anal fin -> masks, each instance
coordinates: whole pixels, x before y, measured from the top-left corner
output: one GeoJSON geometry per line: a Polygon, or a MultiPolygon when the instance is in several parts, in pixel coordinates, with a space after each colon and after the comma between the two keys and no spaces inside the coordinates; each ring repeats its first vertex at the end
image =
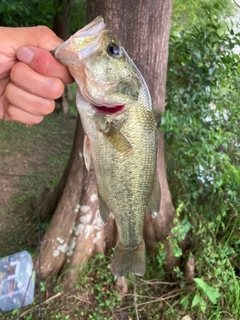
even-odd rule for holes
{"type": "Polygon", "coordinates": [[[151,212],[153,218],[156,218],[160,209],[161,193],[160,186],[158,178],[157,172],[156,172],[154,180],[153,188],[152,189],[149,200],[147,205],[147,209],[151,212]]]}
{"type": "Polygon", "coordinates": [[[99,192],[98,194],[98,198],[99,206],[100,215],[104,224],[107,224],[109,217],[111,212],[105,201],[103,199],[99,192]]]}
{"type": "Polygon", "coordinates": [[[134,274],[139,276],[143,276],[145,272],[146,268],[146,261],[145,244],[143,240],[139,245],[139,246],[133,249],[128,249],[123,247],[118,243],[114,251],[111,267],[112,272],[115,277],[118,278],[123,276],[128,272],[130,272],[134,274]]]}

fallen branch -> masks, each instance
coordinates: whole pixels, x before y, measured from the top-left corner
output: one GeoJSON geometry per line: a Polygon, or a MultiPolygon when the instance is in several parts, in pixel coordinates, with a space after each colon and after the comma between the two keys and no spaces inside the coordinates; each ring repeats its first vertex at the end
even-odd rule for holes
{"type": "Polygon", "coordinates": [[[75,296],[77,295],[69,294],[64,294],[64,296],[66,296],[68,298],[73,298],[82,302],[87,303],[85,304],[90,304],[91,302],[81,297],[75,296]]]}
{"type": "MultiPolygon", "coordinates": [[[[161,301],[165,303],[169,306],[170,306],[168,302],[167,301],[167,300],[178,296],[182,294],[182,291],[181,290],[177,290],[180,291],[175,294],[172,294],[172,291],[169,295],[167,294],[164,296],[157,298],[154,299],[146,302],[139,303],[138,306],[139,307],[154,303],[158,302],[162,302],[161,301]]],[[[121,311],[124,310],[131,308],[133,306],[128,306],[121,308],[121,311]]],[[[176,289],[175,291],[177,291],[176,289]]]]}
{"type": "Polygon", "coordinates": [[[108,306],[111,312],[114,319],[117,320],[118,320],[118,316],[117,318],[113,311],[111,307],[109,306],[108,306]]]}
{"type": "Polygon", "coordinates": [[[137,305],[137,300],[136,289],[136,285],[134,285],[134,304],[136,316],[136,319],[139,320],[138,312],[137,305]]]}

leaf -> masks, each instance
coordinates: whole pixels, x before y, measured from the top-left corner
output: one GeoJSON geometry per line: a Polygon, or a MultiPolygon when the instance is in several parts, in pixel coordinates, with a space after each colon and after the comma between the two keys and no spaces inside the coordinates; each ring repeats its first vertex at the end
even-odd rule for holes
{"type": "Polygon", "coordinates": [[[206,284],[202,279],[198,278],[194,278],[193,280],[196,282],[197,286],[203,290],[205,293],[207,286],[206,284]]]}
{"type": "Polygon", "coordinates": [[[192,302],[191,308],[192,306],[192,308],[201,303],[203,300],[199,294],[197,293],[194,297],[193,301],[192,302]]]}
{"type": "Polygon", "coordinates": [[[203,299],[200,305],[200,308],[203,313],[206,311],[207,305],[205,301],[203,299]]]}
{"type": "Polygon", "coordinates": [[[111,302],[110,300],[106,300],[105,302],[106,306],[110,306],[111,302]]]}
{"type": "Polygon", "coordinates": [[[218,303],[217,302],[217,299],[222,295],[219,292],[217,288],[215,288],[208,286],[208,288],[206,292],[206,294],[210,301],[214,304],[218,303]]]}
{"type": "Polygon", "coordinates": [[[194,278],[194,280],[199,288],[201,288],[203,292],[210,301],[214,304],[218,303],[217,302],[217,299],[222,295],[219,292],[218,288],[214,288],[205,283],[202,279],[198,278],[194,278]]]}

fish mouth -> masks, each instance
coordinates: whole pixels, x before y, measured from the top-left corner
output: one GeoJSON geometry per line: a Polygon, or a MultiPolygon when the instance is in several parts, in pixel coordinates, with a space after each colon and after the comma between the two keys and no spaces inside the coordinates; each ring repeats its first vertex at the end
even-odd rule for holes
{"type": "Polygon", "coordinates": [[[94,108],[97,112],[98,113],[109,115],[111,115],[122,111],[124,107],[124,105],[120,105],[108,107],[104,106],[99,106],[93,105],[94,108]]]}

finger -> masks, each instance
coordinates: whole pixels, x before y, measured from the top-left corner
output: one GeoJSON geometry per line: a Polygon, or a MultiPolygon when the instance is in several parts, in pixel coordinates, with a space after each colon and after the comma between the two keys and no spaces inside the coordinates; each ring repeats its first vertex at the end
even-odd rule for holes
{"type": "Polygon", "coordinates": [[[4,118],[5,121],[13,121],[20,122],[27,125],[32,126],[32,125],[40,123],[43,119],[43,116],[38,116],[31,114],[12,105],[9,105],[6,111],[4,118]]]}
{"type": "Polygon", "coordinates": [[[69,73],[67,68],[55,60],[51,53],[44,49],[31,46],[27,46],[29,47],[21,47],[17,52],[17,58],[28,65],[34,70],[39,73],[45,76],[50,76],[59,78],[65,83],[71,83],[74,81],[73,80],[69,73]]]}
{"type": "Polygon", "coordinates": [[[55,104],[54,100],[47,99],[34,95],[19,88],[12,83],[9,83],[6,88],[5,94],[6,98],[8,101],[9,105],[11,105],[36,116],[43,116],[49,114],[54,110],[55,104]]]}
{"type": "Polygon", "coordinates": [[[6,86],[9,81],[10,83],[10,78],[9,76],[1,79],[0,80],[0,95],[1,97],[4,92],[6,86]]]}
{"type": "Polygon", "coordinates": [[[43,48],[49,51],[54,49],[64,41],[57,36],[52,30],[45,26],[37,26],[35,27],[14,28],[6,27],[0,27],[4,36],[0,41],[6,41],[10,47],[11,45],[13,57],[16,51],[20,48],[26,46],[33,46],[43,48]]]}
{"type": "Polygon", "coordinates": [[[41,75],[32,69],[27,65],[21,62],[17,62],[12,68],[10,75],[12,82],[18,87],[28,92],[44,98],[53,100],[59,98],[64,92],[64,84],[59,78],[46,76],[41,75]]]}

